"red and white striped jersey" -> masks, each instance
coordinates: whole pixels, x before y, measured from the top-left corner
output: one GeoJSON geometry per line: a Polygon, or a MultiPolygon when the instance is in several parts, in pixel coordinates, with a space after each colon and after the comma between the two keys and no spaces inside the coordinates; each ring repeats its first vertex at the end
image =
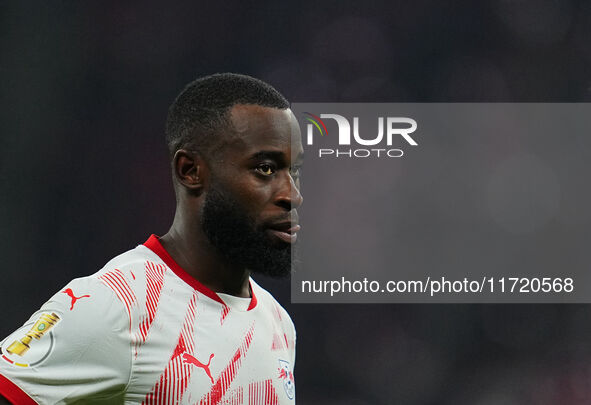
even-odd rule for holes
{"type": "Polygon", "coordinates": [[[251,280],[252,298],[241,298],[215,293],[187,274],[167,253],[156,236],[152,235],[145,243],[113,259],[94,275],[74,280],[42,306],[22,327],[2,341],[0,348],[0,393],[17,404],[37,403],[42,404],[69,403],[79,401],[90,404],[204,404],[250,405],[293,404],[295,400],[293,369],[295,360],[295,330],[289,315],[268,292],[251,280]]]}

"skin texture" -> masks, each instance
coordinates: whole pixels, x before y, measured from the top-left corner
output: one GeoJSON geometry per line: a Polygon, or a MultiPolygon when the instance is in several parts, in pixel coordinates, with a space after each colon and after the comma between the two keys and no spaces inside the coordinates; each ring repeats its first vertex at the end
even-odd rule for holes
{"type": "Polygon", "coordinates": [[[186,150],[177,151],[172,162],[173,177],[177,194],[177,206],[174,220],[169,232],[160,239],[165,248],[183,269],[213,291],[244,297],[251,297],[248,280],[250,271],[242,264],[231,261],[210,242],[202,227],[202,211],[208,192],[221,187],[252,220],[257,228],[266,230],[267,242],[279,249],[289,248],[288,244],[275,235],[269,227],[280,222],[297,222],[297,208],[304,202],[299,190],[297,170],[303,156],[300,129],[295,117],[291,111],[253,105],[234,105],[229,112],[231,127],[222,131],[215,153],[202,157],[198,152],[186,150]]]}

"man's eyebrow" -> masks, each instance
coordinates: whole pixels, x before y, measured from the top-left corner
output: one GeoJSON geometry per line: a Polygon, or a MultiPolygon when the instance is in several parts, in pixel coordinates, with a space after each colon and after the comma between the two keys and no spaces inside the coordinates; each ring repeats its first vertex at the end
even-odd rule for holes
{"type": "MultiPolygon", "coordinates": [[[[267,159],[268,160],[273,160],[279,164],[286,164],[286,158],[284,153],[280,151],[259,151],[250,156],[248,160],[254,161],[258,161],[267,159]]],[[[304,157],[303,153],[299,153],[294,159],[295,165],[301,166],[304,157]]]]}
{"type": "Polygon", "coordinates": [[[251,155],[249,159],[254,161],[257,160],[262,160],[266,159],[273,160],[280,162],[281,162],[285,161],[284,153],[279,151],[260,151],[251,155]]]}

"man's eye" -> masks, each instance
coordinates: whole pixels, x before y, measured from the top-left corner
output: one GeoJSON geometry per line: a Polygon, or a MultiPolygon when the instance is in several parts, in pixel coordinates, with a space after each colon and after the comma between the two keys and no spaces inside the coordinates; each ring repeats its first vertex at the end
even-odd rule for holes
{"type": "Polygon", "coordinates": [[[267,164],[262,164],[258,166],[256,170],[260,173],[267,176],[274,174],[275,170],[271,165],[267,164]]]}

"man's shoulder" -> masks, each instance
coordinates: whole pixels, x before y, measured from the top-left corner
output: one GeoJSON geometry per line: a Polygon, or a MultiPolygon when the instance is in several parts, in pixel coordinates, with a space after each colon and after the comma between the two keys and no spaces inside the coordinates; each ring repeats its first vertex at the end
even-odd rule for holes
{"type": "Polygon", "coordinates": [[[109,287],[116,292],[129,288],[133,290],[137,288],[141,288],[145,283],[146,279],[145,273],[147,268],[154,267],[162,268],[162,272],[168,266],[151,250],[143,245],[139,245],[134,248],[124,252],[116,256],[110,260],[100,269],[96,272],[84,278],[91,279],[109,287]]]}
{"type": "Polygon", "coordinates": [[[59,301],[64,306],[70,298],[77,306],[78,302],[77,295],[89,295],[95,303],[101,302],[99,304],[85,309],[93,311],[102,311],[106,305],[113,311],[124,313],[131,319],[132,315],[137,306],[138,293],[145,289],[146,279],[145,273],[147,267],[154,266],[165,267],[158,257],[149,249],[141,244],[134,248],[120,254],[108,261],[101,269],[90,275],[71,280],[63,289],[52,297],[49,302],[59,301]],[[121,305],[113,305],[109,303],[119,301],[121,305]]]}
{"type": "Polygon", "coordinates": [[[107,272],[109,272],[115,269],[128,269],[140,266],[144,266],[147,261],[160,261],[160,258],[153,252],[144,245],[139,245],[134,248],[126,251],[114,257],[110,260],[98,271],[91,276],[97,277],[107,272]]]}

